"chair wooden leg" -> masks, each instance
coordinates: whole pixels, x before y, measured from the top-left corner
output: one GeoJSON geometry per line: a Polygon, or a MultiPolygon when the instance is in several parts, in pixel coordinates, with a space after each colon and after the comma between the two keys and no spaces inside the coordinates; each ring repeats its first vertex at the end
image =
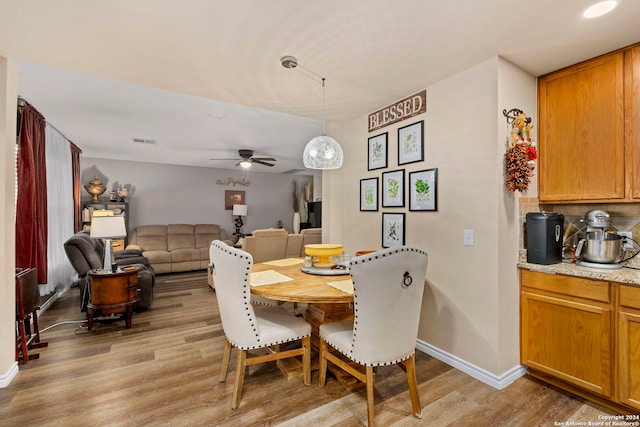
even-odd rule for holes
{"type": "Polygon", "coordinates": [[[303,361],[303,366],[304,384],[308,387],[311,383],[311,341],[310,337],[302,338],[302,347],[304,348],[303,361]]]}
{"type": "Polygon", "coordinates": [[[242,390],[245,371],[246,365],[246,359],[247,351],[237,348],[238,357],[237,355],[236,373],[236,377],[233,394],[232,409],[236,409],[238,408],[242,390]]]}
{"type": "Polygon", "coordinates": [[[366,379],[367,401],[368,423],[368,427],[372,427],[375,425],[374,420],[374,371],[372,366],[366,366],[366,379]]]}
{"type": "Polygon", "coordinates": [[[226,379],[231,350],[232,347],[230,343],[226,338],[225,340],[225,345],[219,378],[219,382],[224,382],[226,379]]]}
{"type": "Polygon", "coordinates": [[[411,397],[412,409],[415,417],[421,419],[422,417],[422,410],[418,391],[417,387],[417,383],[415,367],[415,356],[413,356],[408,359],[405,362],[407,379],[410,396],[411,397]]]}
{"type": "Polygon", "coordinates": [[[324,339],[320,338],[320,344],[319,367],[319,386],[324,387],[326,383],[327,361],[325,355],[328,350],[327,344],[324,339]]]}

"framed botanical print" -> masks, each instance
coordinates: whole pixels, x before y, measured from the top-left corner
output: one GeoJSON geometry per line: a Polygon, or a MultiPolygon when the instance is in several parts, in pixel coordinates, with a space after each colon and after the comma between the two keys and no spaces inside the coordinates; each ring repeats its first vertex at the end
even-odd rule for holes
{"type": "Polygon", "coordinates": [[[382,207],[404,207],[405,203],[404,194],[404,169],[382,173],[382,207]]]}
{"type": "Polygon", "coordinates": [[[363,179],[360,180],[360,211],[378,211],[378,179],[376,176],[375,178],[363,179]]]}
{"type": "Polygon", "coordinates": [[[398,129],[398,165],[406,164],[425,160],[424,159],[424,121],[420,121],[398,129]]]}
{"type": "Polygon", "coordinates": [[[437,168],[427,170],[417,171],[409,173],[409,211],[437,211],[437,168]]]}
{"type": "Polygon", "coordinates": [[[405,213],[382,213],[382,247],[385,248],[397,246],[401,246],[405,244],[405,213]]]}
{"type": "Polygon", "coordinates": [[[388,155],[388,133],[385,133],[368,138],[368,170],[373,170],[387,167],[388,155]]]}

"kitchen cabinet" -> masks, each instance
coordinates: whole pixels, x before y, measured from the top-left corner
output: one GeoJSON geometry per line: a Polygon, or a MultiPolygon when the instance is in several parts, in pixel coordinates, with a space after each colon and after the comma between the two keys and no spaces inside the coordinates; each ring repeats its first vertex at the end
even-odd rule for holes
{"type": "Polygon", "coordinates": [[[619,397],[621,402],[636,409],[640,409],[640,288],[621,285],[619,289],[618,328],[617,338],[618,348],[618,369],[619,397]]]}
{"type": "Polygon", "coordinates": [[[568,391],[606,406],[631,413],[640,409],[640,287],[616,282],[557,274],[552,274],[520,269],[521,298],[521,363],[527,367],[530,375],[568,391]]]}
{"type": "Polygon", "coordinates": [[[607,398],[612,397],[612,308],[609,283],[580,278],[521,270],[521,363],[532,369],[552,376],[607,398]]]}
{"type": "Polygon", "coordinates": [[[538,79],[539,115],[539,197],[542,203],[628,202],[640,200],[640,44],[542,76],[538,79]]]}

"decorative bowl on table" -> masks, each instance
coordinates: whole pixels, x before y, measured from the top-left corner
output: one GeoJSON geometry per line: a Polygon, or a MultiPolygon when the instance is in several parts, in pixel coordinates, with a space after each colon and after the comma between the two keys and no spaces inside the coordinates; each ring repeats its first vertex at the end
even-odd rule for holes
{"type": "Polygon", "coordinates": [[[305,246],[305,254],[312,257],[318,257],[318,260],[313,263],[313,267],[327,268],[331,268],[336,264],[328,258],[343,254],[343,244],[309,244],[305,246]]]}

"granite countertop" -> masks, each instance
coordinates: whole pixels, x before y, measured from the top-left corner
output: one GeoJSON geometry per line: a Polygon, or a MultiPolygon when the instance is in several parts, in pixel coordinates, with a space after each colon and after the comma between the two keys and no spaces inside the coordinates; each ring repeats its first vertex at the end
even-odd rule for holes
{"type": "Polygon", "coordinates": [[[526,249],[521,249],[519,253],[519,261],[517,265],[520,268],[551,274],[563,274],[572,276],[590,278],[599,280],[610,281],[640,286],[640,255],[631,258],[623,264],[623,268],[615,270],[611,270],[579,266],[567,259],[560,263],[545,265],[530,263],[527,262],[527,253],[526,249]]]}
{"type": "Polygon", "coordinates": [[[544,265],[523,262],[519,262],[517,267],[525,269],[552,274],[563,274],[573,276],[589,278],[600,280],[610,281],[640,286],[640,269],[623,267],[622,269],[614,270],[609,270],[577,266],[576,264],[569,262],[564,262],[556,264],[544,265]]]}

